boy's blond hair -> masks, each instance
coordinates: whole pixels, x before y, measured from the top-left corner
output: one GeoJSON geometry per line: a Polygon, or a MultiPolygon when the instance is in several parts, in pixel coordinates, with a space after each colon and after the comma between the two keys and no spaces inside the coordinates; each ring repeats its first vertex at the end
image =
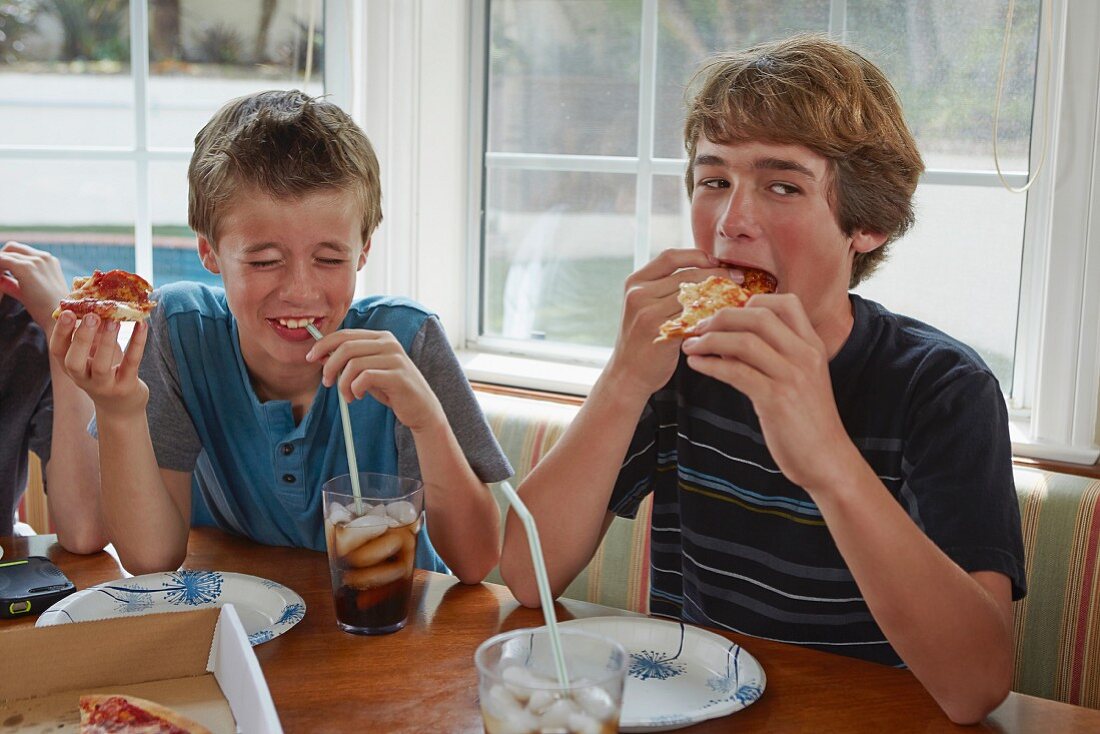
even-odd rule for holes
{"type": "Polygon", "coordinates": [[[379,164],[367,136],[342,109],[331,103],[293,91],[265,91],[235,99],[224,105],[198,133],[188,171],[189,192],[188,225],[216,248],[219,227],[236,192],[252,188],[275,198],[293,198],[329,188],[353,192],[362,213],[362,235],[364,244],[382,220],[379,164]]]}
{"type": "Polygon", "coordinates": [[[741,52],[716,55],[704,63],[692,80],[684,137],[689,161],[685,179],[689,198],[693,190],[693,164],[700,136],[720,145],[754,140],[802,145],[830,161],[829,199],[840,228],[847,236],[859,229],[887,236],[886,243],[871,252],[856,254],[849,287],[853,287],[870,274],[886,256],[887,245],[900,236],[915,222],[911,199],[924,166],[892,85],[878,68],[860,54],[821,35],[803,34],[784,40],[758,45],[741,52]]]}

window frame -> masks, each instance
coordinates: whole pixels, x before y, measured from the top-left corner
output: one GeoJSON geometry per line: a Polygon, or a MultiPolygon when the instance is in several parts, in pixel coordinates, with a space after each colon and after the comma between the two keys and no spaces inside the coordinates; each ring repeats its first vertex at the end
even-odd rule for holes
{"type": "MultiPolygon", "coordinates": [[[[133,89],[133,110],[134,136],[131,144],[123,146],[33,145],[0,145],[0,160],[29,160],[106,161],[132,163],[134,167],[134,246],[135,272],[153,282],[153,257],[151,199],[152,186],[150,169],[153,164],[163,162],[189,162],[194,147],[152,146],[149,142],[150,101],[148,91],[150,74],[149,57],[149,0],[129,0],[130,72],[133,89]]],[[[349,39],[345,29],[349,27],[349,0],[322,0],[325,40],[324,88],[327,96],[342,107],[351,99],[349,39]]]]}
{"type": "MultiPolygon", "coordinates": [[[[1035,100],[1044,99],[1047,58],[1054,60],[1049,74],[1052,125],[1046,167],[1027,195],[1024,236],[1024,261],[1011,395],[1006,397],[1011,412],[1014,450],[1017,455],[1078,463],[1094,463],[1100,453],[1096,444],[1100,378],[1100,270],[1100,228],[1093,226],[1091,212],[1100,210],[1100,124],[1096,103],[1100,70],[1100,54],[1092,41],[1100,34],[1100,7],[1085,0],[1049,0],[1053,33],[1040,32],[1035,100]]],[[[635,267],[649,260],[648,204],[654,175],[681,175],[686,161],[652,157],[653,68],[656,62],[657,0],[643,0],[638,157],[612,157],[491,153],[484,151],[489,1],[477,0],[469,6],[469,147],[467,184],[470,200],[466,247],[466,305],[459,328],[463,361],[470,379],[586,396],[610,350],[527,343],[481,335],[481,292],[485,178],[493,168],[634,173],[637,177],[635,267]]],[[[977,186],[1001,186],[997,172],[930,169],[920,183],[977,186]]],[[[829,33],[844,37],[847,0],[832,0],[829,33]]],[[[1031,170],[1037,169],[1044,116],[1038,110],[1033,119],[1031,170]]],[[[1027,173],[1011,172],[1004,177],[1015,188],[1027,182],[1027,173]]]]}

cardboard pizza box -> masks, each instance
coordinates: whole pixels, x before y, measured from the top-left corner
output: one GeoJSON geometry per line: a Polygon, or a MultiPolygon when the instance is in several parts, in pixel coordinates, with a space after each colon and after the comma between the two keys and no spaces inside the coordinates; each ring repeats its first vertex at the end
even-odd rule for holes
{"type": "Polygon", "coordinates": [[[36,628],[22,627],[0,632],[0,646],[5,662],[5,672],[0,678],[0,730],[6,734],[20,732],[79,732],[79,695],[90,693],[124,693],[155,701],[176,710],[220,734],[282,734],[282,730],[267,684],[235,609],[229,603],[223,607],[84,622],[36,628]]]}

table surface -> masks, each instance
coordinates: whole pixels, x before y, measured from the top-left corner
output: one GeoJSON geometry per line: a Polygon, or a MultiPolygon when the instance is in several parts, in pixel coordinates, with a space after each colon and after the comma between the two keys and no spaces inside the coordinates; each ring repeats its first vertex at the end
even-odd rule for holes
{"type": "MultiPolygon", "coordinates": [[[[341,632],[336,626],[325,554],[308,550],[263,546],[212,529],[192,529],[185,568],[239,572],[275,580],[297,591],[308,605],[304,620],[286,633],[254,648],[286,732],[482,732],[473,655],[478,644],[500,631],[541,625],[541,612],[519,606],[505,587],[492,584],[465,586],[448,576],[417,571],[413,598],[414,610],[404,631],[381,637],[361,637],[341,632]]],[[[760,661],[768,678],[764,697],[742,711],[683,729],[686,733],[736,731],[919,732],[962,731],[977,732],[1100,732],[1100,711],[1014,693],[982,723],[973,728],[953,725],[909,672],[836,655],[715,630],[719,634],[741,645],[760,661]]],[[[105,552],[82,557],[65,552],[49,535],[26,538],[0,538],[4,561],[35,554],[50,557],[80,589],[125,575],[116,558],[105,552]]],[[[621,610],[565,599],[557,607],[559,619],[626,614],[621,610]]],[[[33,624],[34,618],[0,622],[0,629],[33,624]]]]}

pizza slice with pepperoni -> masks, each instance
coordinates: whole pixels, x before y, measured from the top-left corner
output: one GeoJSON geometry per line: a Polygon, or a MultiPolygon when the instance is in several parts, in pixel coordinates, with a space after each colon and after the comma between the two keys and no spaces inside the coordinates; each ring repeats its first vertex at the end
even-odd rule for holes
{"type": "Polygon", "coordinates": [[[156,302],[148,300],[152,289],[149,283],[139,276],[122,270],[113,270],[106,272],[95,270],[91,276],[74,278],[71,293],[61,301],[52,316],[57,319],[63,310],[71,311],[79,318],[93,313],[103,318],[120,321],[141,321],[148,317],[156,302]]]}
{"type": "Polygon", "coordinates": [[[678,299],[683,308],[682,313],[662,324],[656,342],[687,336],[691,328],[704,319],[713,315],[723,308],[744,306],[752,295],[759,293],[774,293],[777,285],[775,277],[760,269],[744,268],[744,281],[740,285],[727,278],[713,275],[700,283],[681,283],[678,299]]]}
{"type": "Polygon", "coordinates": [[[133,696],[114,694],[80,695],[81,734],[211,734],[210,730],[173,710],[157,703],[133,696]]]}

